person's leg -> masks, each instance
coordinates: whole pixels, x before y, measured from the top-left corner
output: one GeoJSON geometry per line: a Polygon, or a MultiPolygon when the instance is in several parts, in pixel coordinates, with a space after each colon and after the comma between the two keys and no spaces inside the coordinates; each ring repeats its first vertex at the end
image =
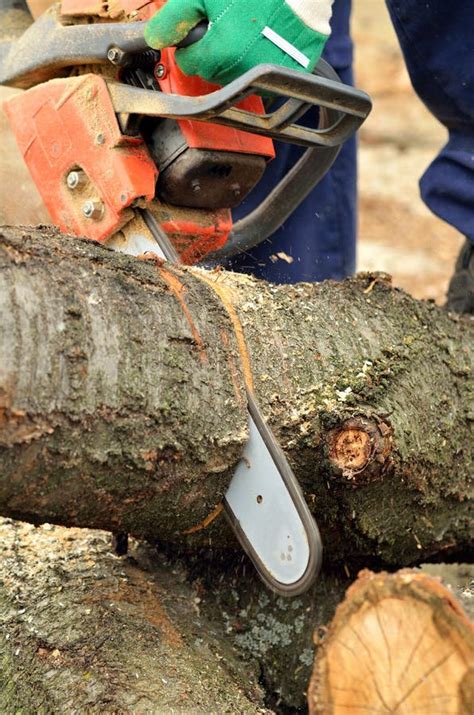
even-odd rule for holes
{"type": "Polygon", "coordinates": [[[432,113],[449,131],[448,141],[420,180],[421,197],[431,210],[466,236],[467,241],[457,265],[456,275],[451,284],[448,302],[453,309],[469,312],[474,310],[474,48],[474,2],[449,3],[444,0],[432,0],[428,3],[420,3],[415,0],[386,0],[391,17],[400,42],[412,83],[417,93],[432,113]]]}
{"type": "MultiPolygon", "coordinates": [[[[234,270],[251,274],[278,283],[293,283],[299,281],[316,281],[328,278],[342,279],[353,272],[355,267],[356,213],[356,144],[353,138],[343,148],[331,170],[279,230],[269,239],[247,253],[232,259],[230,267],[234,270]],[[290,263],[276,256],[281,252],[294,261],[290,263]]],[[[350,20],[351,0],[336,0],[332,24],[332,35],[326,47],[324,57],[337,71],[343,82],[352,84],[352,44],[350,38],[350,20]]],[[[301,149],[285,144],[277,144],[277,158],[267,168],[264,178],[234,215],[235,220],[257,206],[279,180],[294,165],[301,153],[301,149]]],[[[309,120],[318,121],[315,112],[309,120]]]]}

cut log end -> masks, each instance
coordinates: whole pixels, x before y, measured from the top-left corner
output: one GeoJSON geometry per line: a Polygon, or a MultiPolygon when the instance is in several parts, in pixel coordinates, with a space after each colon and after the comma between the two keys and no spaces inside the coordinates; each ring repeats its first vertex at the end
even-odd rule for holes
{"type": "Polygon", "coordinates": [[[330,432],[328,440],[328,454],[331,465],[344,479],[353,481],[355,485],[376,479],[384,473],[388,465],[393,442],[392,437],[392,429],[386,422],[376,419],[369,419],[357,416],[344,422],[330,432]]]}
{"type": "Polygon", "coordinates": [[[410,571],[402,571],[392,575],[384,573],[375,575],[365,570],[347,593],[345,601],[339,606],[327,634],[319,648],[308,692],[309,715],[361,715],[369,713],[396,713],[400,715],[467,715],[474,712],[474,629],[455,599],[436,579],[410,571]]]}

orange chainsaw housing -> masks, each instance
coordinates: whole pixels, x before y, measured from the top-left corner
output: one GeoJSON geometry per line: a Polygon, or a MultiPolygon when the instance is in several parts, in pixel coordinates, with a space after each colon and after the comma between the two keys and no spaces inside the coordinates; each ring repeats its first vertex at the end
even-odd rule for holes
{"type": "MultiPolygon", "coordinates": [[[[214,210],[200,209],[189,210],[164,204],[155,198],[155,187],[159,172],[142,138],[124,135],[120,128],[105,81],[99,74],[89,74],[75,77],[53,79],[15,96],[6,102],[5,109],[21,152],[53,221],[62,231],[104,242],[127,224],[133,216],[133,205],[151,203],[162,217],[161,225],[176,247],[184,263],[193,264],[224,245],[232,228],[231,211],[225,208],[214,210]],[[67,178],[71,171],[80,171],[87,179],[72,191],[68,186],[67,178]],[[92,221],[82,213],[86,201],[96,202],[101,209],[92,221]]],[[[237,152],[262,156],[269,160],[274,157],[273,143],[270,139],[215,124],[177,119],[181,131],[189,147],[208,150],[237,152]]],[[[126,15],[132,19],[147,20],[164,4],[163,0],[143,4],[142,0],[123,0],[106,6],[101,0],[62,0],[61,14],[67,16],[93,16],[112,19],[126,15]]],[[[198,78],[183,75],[175,61],[173,48],[161,52],[160,65],[164,65],[165,73],[159,81],[161,91],[186,96],[197,96],[214,91],[216,87],[198,78]]],[[[265,112],[260,98],[251,95],[238,106],[257,113],[265,112]]]]}
{"type": "Polygon", "coordinates": [[[5,108],[21,152],[54,223],[63,231],[103,242],[132,218],[133,212],[129,208],[139,197],[149,201],[153,200],[158,172],[143,141],[124,136],[119,127],[105,81],[99,75],[84,75],[63,79],[54,79],[15,96],[7,102],[5,108]],[[82,207],[87,200],[102,201],[104,208],[101,219],[90,221],[82,214],[82,207]],[[69,172],[80,169],[87,177],[86,184],[72,191],[66,183],[69,172]]]}

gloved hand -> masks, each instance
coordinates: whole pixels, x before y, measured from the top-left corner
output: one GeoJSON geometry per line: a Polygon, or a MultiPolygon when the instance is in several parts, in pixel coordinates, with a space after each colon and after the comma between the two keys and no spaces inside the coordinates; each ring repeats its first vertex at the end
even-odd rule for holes
{"type": "Polygon", "coordinates": [[[176,45],[203,19],[209,19],[209,28],[204,38],[191,46],[177,51],[176,59],[183,72],[188,75],[198,75],[211,82],[223,85],[242,75],[246,71],[260,63],[271,63],[295,69],[312,71],[320,56],[330,32],[329,22],[331,15],[333,0],[168,0],[163,8],[145,26],[145,39],[152,48],[159,49],[176,45]]]}

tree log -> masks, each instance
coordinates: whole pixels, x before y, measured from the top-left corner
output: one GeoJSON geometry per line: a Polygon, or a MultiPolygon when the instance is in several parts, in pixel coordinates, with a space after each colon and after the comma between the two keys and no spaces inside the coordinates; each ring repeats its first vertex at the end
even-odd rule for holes
{"type": "Polygon", "coordinates": [[[121,559],[110,554],[108,535],[101,532],[47,526],[39,527],[0,519],[0,711],[5,714],[64,713],[264,713],[263,692],[258,683],[257,672],[240,660],[228,639],[218,637],[215,626],[200,613],[198,590],[185,583],[183,568],[171,568],[135,544],[133,550],[137,559],[121,559]]]}
{"type": "Polygon", "coordinates": [[[251,570],[213,562],[189,563],[161,554],[145,543],[132,540],[129,556],[120,558],[111,553],[107,533],[46,525],[39,527],[0,518],[0,712],[9,714],[21,710],[27,715],[38,712],[104,712],[265,713],[267,703],[278,712],[283,708],[303,707],[314,654],[313,630],[330,620],[350,581],[326,575],[303,599],[284,600],[268,592],[251,570]]]}
{"type": "Polygon", "coordinates": [[[395,574],[363,572],[348,592],[345,600],[338,608],[322,645],[318,650],[308,696],[310,715],[361,715],[366,712],[435,715],[470,715],[474,710],[474,627],[450,592],[435,579],[421,573],[405,570],[395,574]]]}
{"type": "Polygon", "coordinates": [[[469,545],[472,513],[473,442],[472,373],[474,346],[472,323],[415,300],[391,286],[386,276],[362,276],[340,283],[273,286],[239,275],[178,268],[153,260],[139,260],[114,253],[88,241],[67,239],[46,230],[3,229],[0,245],[0,304],[3,318],[0,333],[0,395],[2,415],[0,442],[0,514],[25,520],[101,528],[169,542],[231,544],[219,515],[207,528],[226,489],[246,439],[245,378],[251,370],[256,396],[292,465],[321,528],[329,563],[375,559],[398,567],[469,545]],[[242,357],[242,336],[249,354],[242,357]]]}
{"type": "MultiPolygon", "coordinates": [[[[4,713],[137,713],[146,712],[239,713],[294,712],[293,708],[304,706],[313,659],[313,630],[320,641],[349,580],[327,575],[302,599],[285,600],[268,593],[250,570],[222,568],[215,563],[190,565],[156,552],[151,546],[132,540],[129,557],[118,558],[110,552],[108,535],[104,532],[63,528],[49,525],[41,527],[0,519],[0,712],[4,713]]],[[[444,591],[441,606],[438,583],[434,591],[424,593],[424,601],[435,605],[441,616],[432,622],[445,635],[458,618],[459,608],[444,591]]],[[[464,584],[474,575],[473,567],[430,566],[426,569],[442,570],[454,586],[464,584]]],[[[358,616],[363,598],[360,587],[351,587],[344,607],[358,616]]],[[[397,597],[409,614],[413,593],[404,575],[404,593],[400,587],[397,597]]],[[[387,633],[391,655],[396,666],[400,638],[397,631],[387,633]]],[[[461,645],[453,643],[462,654],[469,646],[465,622],[461,616],[461,645]]],[[[358,652],[359,682],[366,681],[365,650],[358,652]]],[[[324,657],[335,638],[328,634],[318,651],[324,669],[324,657]]],[[[422,667],[426,656],[418,651],[413,658],[415,669],[422,667]]],[[[385,649],[376,629],[374,647],[385,649]]],[[[371,588],[385,578],[371,575],[371,588]]],[[[416,713],[435,713],[429,708],[416,713]]],[[[403,715],[416,711],[398,710],[403,715]]],[[[462,692],[468,697],[467,683],[462,692]]],[[[363,575],[362,587],[369,578],[363,575]]]]}

